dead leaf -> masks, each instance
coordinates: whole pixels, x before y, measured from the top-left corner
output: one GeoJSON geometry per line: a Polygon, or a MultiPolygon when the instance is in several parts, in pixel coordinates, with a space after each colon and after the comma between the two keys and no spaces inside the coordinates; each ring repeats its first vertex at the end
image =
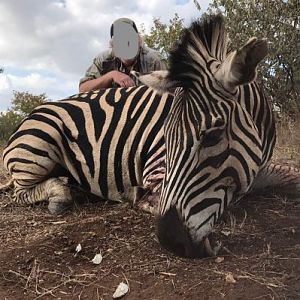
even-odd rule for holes
{"type": "Polygon", "coordinates": [[[101,254],[96,254],[92,260],[93,263],[98,265],[99,264],[101,263],[103,258],[101,254]]]}
{"type": "Polygon", "coordinates": [[[215,260],[216,263],[220,263],[224,261],[224,257],[217,257],[215,260]]]}
{"type": "Polygon", "coordinates": [[[222,230],[221,233],[226,236],[229,236],[231,233],[231,231],[227,230],[222,230]]]}
{"type": "Polygon", "coordinates": [[[78,254],[82,249],[82,247],[80,243],[79,243],[76,248],[77,249],[75,249],[78,254]]]}
{"type": "Polygon", "coordinates": [[[236,283],[236,281],[231,273],[228,273],[225,278],[225,281],[228,283],[234,283],[232,284],[236,283]]]}
{"type": "Polygon", "coordinates": [[[114,299],[119,298],[125,295],[129,290],[129,289],[128,285],[122,282],[118,285],[118,286],[113,295],[113,297],[114,299]]]}

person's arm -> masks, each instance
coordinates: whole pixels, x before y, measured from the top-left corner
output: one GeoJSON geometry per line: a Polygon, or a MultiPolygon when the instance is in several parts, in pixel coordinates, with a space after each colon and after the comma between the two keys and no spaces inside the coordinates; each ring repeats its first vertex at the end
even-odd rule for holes
{"type": "Polygon", "coordinates": [[[88,80],[80,84],[79,89],[80,93],[98,89],[103,88],[108,88],[112,86],[112,83],[116,83],[121,87],[127,87],[134,86],[135,84],[133,80],[127,75],[121,72],[114,70],[113,70],[98,78],[94,79],[88,80]]]}
{"type": "Polygon", "coordinates": [[[80,84],[79,88],[79,92],[81,93],[102,88],[107,88],[112,86],[113,78],[112,74],[110,74],[114,71],[111,71],[102,76],[98,78],[88,80],[80,84]]]}

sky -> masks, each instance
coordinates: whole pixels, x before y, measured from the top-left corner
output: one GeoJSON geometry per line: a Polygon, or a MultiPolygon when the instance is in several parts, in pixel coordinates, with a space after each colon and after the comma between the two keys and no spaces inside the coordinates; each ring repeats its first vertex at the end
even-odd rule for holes
{"type": "Polygon", "coordinates": [[[188,26],[192,20],[200,16],[208,7],[210,0],[197,0],[202,9],[200,13],[196,8],[193,0],[79,0],[1,0],[0,5],[1,16],[0,21],[0,68],[4,68],[4,72],[0,74],[0,111],[4,111],[10,108],[13,91],[26,92],[36,95],[45,93],[50,100],[59,100],[78,93],[78,82],[92,62],[93,58],[99,53],[108,48],[110,26],[113,21],[121,17],[128,17],[134,20],[139,30],[142,24],[148,33],[153,23],[153,18],[157,18],[166,23],[177,13],[185,20],[184,25],[188,26]]]}

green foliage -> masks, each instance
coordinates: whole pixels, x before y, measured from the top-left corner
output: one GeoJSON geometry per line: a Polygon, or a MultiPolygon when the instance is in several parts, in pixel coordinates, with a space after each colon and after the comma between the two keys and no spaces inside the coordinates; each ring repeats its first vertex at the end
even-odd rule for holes
{"type": "Polygon", "coordinates": [[[19,115],[17,114],[13,111],[9,110],[9,111],[5,113],[1,112],[0,115],[0,140],[7,140],[9,137],[13,132],[13,131],[22,120],[23,118],[19,115]]]}
{"type": "Polygon", "coordinates": [[[299,0],[251,0],[240,0],[236,1],[228,0],[214,0],[210,7],[209,12],[221,10],[226,17],[226,26],[228,30],[230,39],[230,48],[235,49],[239,47],[248,40],[252,36],[267,38],[270,43],[270,54],[260,66],[259,78],[263,83],[268,93],[275,104],[281,108],[281,111],[290,115],[295,115],[300,113],[299,93],[300,91],[300,54],[299,50],[300,46],[300,29],[299,25],[300,9],[300,5],[299,0]]]}
{"type": "Polygon", "coordinates": [[[45,94],[33,95],[27,92],[18,92],[14,91],[14,96],[12,100],[12,107],[6,112],[0,112],[0,140],[7,140],[13,132],[14,130],[20,123],[24,118],[28,116],[31,111],[36,107],[48,101],[48,100],[45,94]]]}
{"type": "Polygon", "coordinates": [[[46,102],[47,102],[47,96],[44,94],[37,95],[33,95],[27,92],[18,92],[14,91],[14,97],[12,100],[12,111],[13,111],[19,115],[24,118],[29,115],[30,112],[36,107],[46,102]]]}
{"type": "MultiPolygon", "coordinates": [[[[154,24],[151,29],[150,34],[147,35],[143,26],[142,27],[141,33],[145,42],[147,46],[158,51],[167,59],[170,51],[173,47],[176,42],[180,39],[181,33],[184,28],[183,23],[184,19],[179,17],[178,13],[175,13],[174,17],[169,20],[169,24],[163,24],[159,18],[154,18],[153,22],[154,24]]],[[[196,8],[200,13],[201,7],[197,0],[193,0],[196,8]]]]}
{"type": "Polygon", "coordinates": [[[152,27],[149,35],[145,34],[145,30],[143,28],[141,32],[143,36],[145,42],[149,47],[158,51],[166,58],[168,57],[168,53],[172,48],[173,44],[179,39],[181,32],[183,28],[183,19],[179,17],[176,13],[173,19],[169,20],[169,24],[165,24],[161,22],[159,18],[155,18],[153,27],[152,27]]]}

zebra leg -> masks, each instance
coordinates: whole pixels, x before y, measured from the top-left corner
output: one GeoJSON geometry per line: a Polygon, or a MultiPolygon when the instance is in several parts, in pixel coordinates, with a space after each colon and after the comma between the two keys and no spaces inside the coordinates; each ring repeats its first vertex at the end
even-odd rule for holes
{"type": "Polygon", "coordinates": [[[281,194],[286,195],[290,197],[300,197],[300,171],[296,168],[289,166],[282,166],[284,165],[270,163],[270,164],[263,168],[255,179],[252,185],[252,192],[256,193],[257,192],[271,192],[275,194],[281,194]]]}
{"type": "Polygon", "coordinates": [[[62,181],[58,178],[51,178],[39,183],[32,187],[26,187],[19,185],[15,182],[15,187],[13,196],[13,200],[18,203],[25,204],[31,204],[43,201],[49,201],[48,207],[49,211],[53,214],[58,214],[69,208],[72,203],[73,203],[71,195],[70,188],[62,181]]]}

